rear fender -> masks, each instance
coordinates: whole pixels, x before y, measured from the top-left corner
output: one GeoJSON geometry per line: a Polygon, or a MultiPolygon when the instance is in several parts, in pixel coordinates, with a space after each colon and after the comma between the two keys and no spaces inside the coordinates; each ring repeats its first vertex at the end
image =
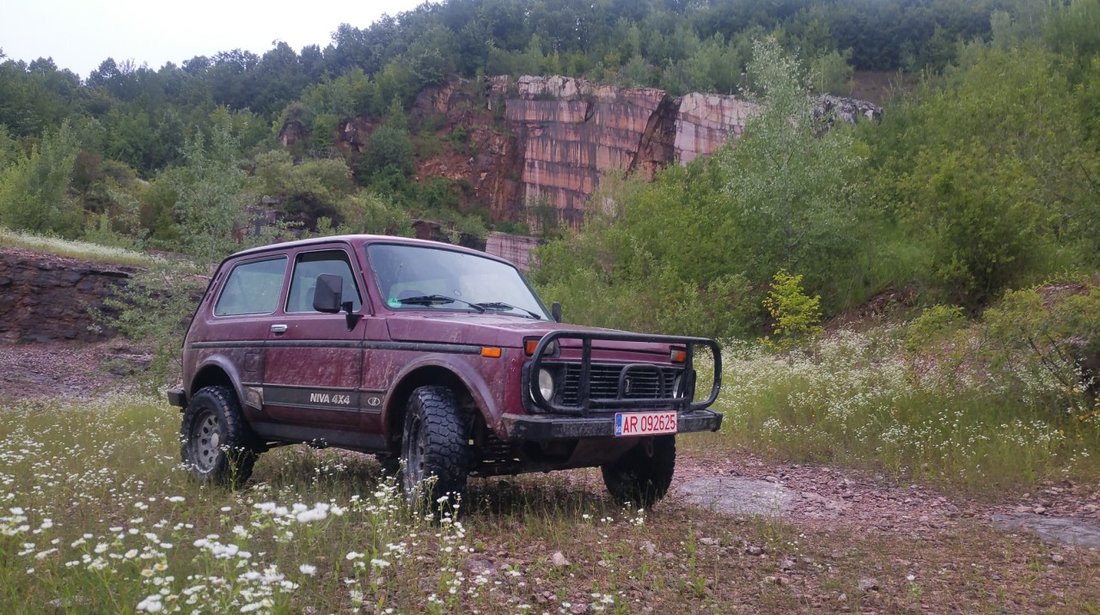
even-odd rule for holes
{"type": "Polygon", "coordinates": [[[220,355],[213,355],[203,360],[196,368],[195,375],[189,386],[188,399],[192,398],[198,391],[207,386],[219,385],[232,387],[245,412],[261,410],[261,400],[255,395],[250,398],[242,387],[239,373],[232,362],[227,357],[220,355]]]}

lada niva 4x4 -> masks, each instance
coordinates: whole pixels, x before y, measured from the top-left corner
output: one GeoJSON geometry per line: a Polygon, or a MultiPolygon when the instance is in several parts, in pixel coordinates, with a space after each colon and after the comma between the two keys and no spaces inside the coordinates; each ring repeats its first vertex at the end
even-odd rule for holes
{"type": "Polygon", "coordinates": [[[182,408],[182,458],[192,475],[201,480],[237,486],[248,479],[259,454],[276,446],[301,443],[377,454],[383,465],[395,469],[406,492],[436,499],[465,492],[468,477],[599,466],[612,497],[648,507],[666,494],[673,476],[677,433],[718,430],[722,416],[709,409],[720,389],[721,357],[717,343],[707,338],[649,335],[560,324],[560,307],[548,310],[513,264],[477,251],[440,243],[392,237],[359,235],[302,240],[242,251],[225,259],[216,270],[192,320],[183,345],[183,387],[169,392],[169,402],[182,408]],[[706,355],[708,374],[702,385],[713,382],[705,399],[696,401],[696,358],[706,355]]]}

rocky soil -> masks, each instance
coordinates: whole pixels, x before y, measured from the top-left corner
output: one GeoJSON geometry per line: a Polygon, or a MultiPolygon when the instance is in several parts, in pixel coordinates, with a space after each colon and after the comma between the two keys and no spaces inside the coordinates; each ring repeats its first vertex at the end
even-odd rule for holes
{"type": "Polygon", "coordinates": [[[830,467],[769,462],[744,452],[730,456],[681,456],[672,497],[721,513],[770,515],[815,529],[843,527],[863,532],[876,532],[927,539],[941,533],[958,531],[962,524],[978,519],[1009,532],[1031,532],[1045,541],[1100,551],[1100,486],[1064,482],[1041,484],[1028,493],[1009,495],[996,503],[958,496],[947,497],[924,485],[892,483],[883,477],[830,467]]]}
{"type": "Polygon", "coordinates": [[[121,340],[92,343],[47,342],[30,344],[0,344],[0,406],[23,400],[33,400],[58,397],[73,398],[89,397],[129,387],[134,373],[148,364],[148,355],[121,340]]]}

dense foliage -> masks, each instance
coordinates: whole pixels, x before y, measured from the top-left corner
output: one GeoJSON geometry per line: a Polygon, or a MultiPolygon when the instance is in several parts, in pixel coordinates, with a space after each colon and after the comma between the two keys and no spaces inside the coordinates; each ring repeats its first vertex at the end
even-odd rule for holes
{"type": "Polygon", "coordinates": [[[765,331],[777,320],[763,308],[769,282],[778,270],[802,276],[809,296],[820,296],[826,317],[885,292],[959,305],[975,315],[1011,289],[1034,284],[1064,272],[1090,272],[1100,265],[1100,205],[1095,196],[1100,170],[1097,93],[1100,83],[1100,57],[1091,43],[1095,30],[1076,27],[1083,20],[1100,27],[1100,2],[1077,1],[1025,23],[1009,13],[995,12],[993,39],[962,42],[941,76],[926,76],[912,93],[889,104],[880,123],[862,122],[852,131],[813,114],[798,62],[772,39],[756,46],[748,74],[763,110],[748,121],[742,139],[708,159],[665,171],[651,185],[632,180],[606,186],[596,202],[614,204],[582,230],[546,246],[537,279],[550,296],[563,299],[577,321],[655,330],[691,305],[694,316],[681,324],[691,332],[727,337],[765,331]]]}
{"type": "MultiPolygon", "coordinates": [[[[808,297],[818,297],[825,318],[887,289],[903,289],[977,313],[1005,292],[1062,271],[1095,268],[1100,250],[1096,188],[1100,170],[1100,1],[980,0],[813,0],[681,2],[448,0],[359,27],[341,24],[328,44],[295,51],[281,41],[261,56],[236,49],[154,69],[108,58],[84,80],[44,59],[28,63],[0,58],[0,225],[120,246],[183,251],[204,262],[266,235],[350,230],[409,234],[414,218],[435,219],[452,238],[482,235],[490,225],[523,231],[525,220],[490,220],[486,205],[472,201],[468,182],[425,174],[422,162],[433,155],[477,156],[465,127],[441,127],[438,118],[410,106],[419,92],[453,78],[502,73],[564,73],[612,83],[742,94],[764,105],[739,142],[708,160],[666,170],[650,185],[631,177],[607,179],[584,229],[547,246],[535,281],[580,321],[645,329],[672,329],[724,336],[758,336],[770,330],[763,299],[777,270],[801,277],[808,297]],[[848,129],[813,113],[811,94],[850,91],[854,71],[897,71],[902,84],[881,120],[848,129]],[[354,144],[336,138],[343,131],[361,135],[354,144]]],[[[556,211],[528,207],[539,228],[558,233],[556,211]]]]}
{"type": "MultiPolygon", "coordinates": [[[[745,71],[754,40],[768,33],[804,60],[807,81],[820,90],[848,92],[853,69],[940,70],[957,56],[957,41],[989,38],[991,10],[1027,5],[1026,0],[900,0],[787,0],[769,3],[741,0],[711,2],[528,0],[452,0],[424,5],[365,27],[340,24],[329,41],[296,51],[281,41],[261,55],[234,49],[156,68],[107,58],[83,80],[45,58],[28,63],[0,58],[0,223],[20,229],[139,247],[145,245],[212,256],[188,237],[216,232],[210,241],[228,243],[227,227],[257,216],[242,209],[266,201],[276,216],[313,230],[322,218],[336,227],[363,228],[353,203],[366,200],[377,206],[381,197],[389,210],[367,216],[387,223],[371,229],[400,233],[418,215],[444,222],[457,235],[483,232],[489,216],[484,205],[471,201],[460,182],[414,175],[415,162],[424,155],[448,149],[470,155],[462,137],[441,140],[427,117],[412,123],[400,117],[420,91],[458,76],[470,78],[488,74],[561,73],[621,84],[661,86],[674,94],[690,91],[743,92],[754,85],[745,71]],[[287,140],[295,182],[252,181],[273,163],[267,152],[282,147],[279,138],[287,128],[301,131],[307,138],[287,140]],[[355,117],[365,121],[371,136],[363,152],[336,148],[336,133],[355,117]],[[238,169],[207,186],[187,187],[186,183],[211,179],[207,148],[231,145],[233,153],[220,161],[238,169]],[[223,207],[221,214],[196,213],[194,205],[223,207]],[[217,224],[211,219],[234,210],[217,224]]],[[[509,228],[522,221],[496,221],[509,228]]]]}

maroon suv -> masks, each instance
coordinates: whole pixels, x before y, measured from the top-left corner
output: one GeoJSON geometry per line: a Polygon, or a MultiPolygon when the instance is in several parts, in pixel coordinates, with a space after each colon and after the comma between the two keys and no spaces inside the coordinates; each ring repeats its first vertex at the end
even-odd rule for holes
{"type": "Polygon", "coordinates": [[[561,324],[557,304],[552,316],[513,264],[474,250],[432,242],[392,237],[357,235],[295,241],[239,252],[222,261],[195,313],[183,346],[183,388],[168,392],[171,403],[182,408],[182,459],[197,479],[237,485],[247,480],[258,454],[282,443],[332,446],[377,454],[384,466],[400,467],[401,484],[410,492],[426,478],[432,500],[465,490],[467,477],[598,466],[613,497],[647,506],[664,496],[673,477],[676,433],[718,430],[722,415],[708,409],[720,390],[721,356],[713,339],[646,335],[561,324]],[[712,357],[713,383],[705,401],[695,402],[696,378],[693,362],[699,348],[712,357]]]}

